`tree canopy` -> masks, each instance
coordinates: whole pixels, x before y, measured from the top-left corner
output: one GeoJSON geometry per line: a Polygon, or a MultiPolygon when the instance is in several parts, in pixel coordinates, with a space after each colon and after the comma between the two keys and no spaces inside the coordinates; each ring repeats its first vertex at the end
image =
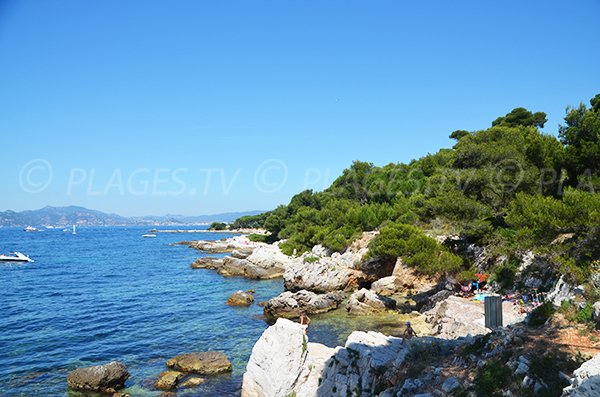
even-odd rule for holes
{"type": "Polygon", "coordinates": [[[407,163],[390,164],[380,167],[368,162],[356,161],[337,178],[329,188],[321,192],[305,191],[294,196],[288,204],[256,217],[241,218],[233,224],[262,226],[271,233],[271,240],[285,240],[280,246],[286,254],[306,252],[319,243],[335,251],[343,252],[364,231],[380,230],[380,235],[371,243],[371,255],[386,257],[402,256],[406,263],[427,274],[457,272],[469,269],[469,261],[455,255],[449,247],[437,242],[432,236],[449,233],[459,235],[468,242],[486,246],[490,251],[509,258],[526,249],[547,250],[558,236],[565,233],[576,233],[575,242],[568,254],[571,268],[583,272],[598,258],[600,193],[596,193],[600,162],[600,94],[590,101],[592,107],[569,108],[558,139],[539,130],[546,122],[546,113],[517,108],[495,120],[490,128],[471,132],[459,129],[450,135],[457,141],[454,146],[407,163]],[[591,178],[591,185],[582,183],[591,178]]]}

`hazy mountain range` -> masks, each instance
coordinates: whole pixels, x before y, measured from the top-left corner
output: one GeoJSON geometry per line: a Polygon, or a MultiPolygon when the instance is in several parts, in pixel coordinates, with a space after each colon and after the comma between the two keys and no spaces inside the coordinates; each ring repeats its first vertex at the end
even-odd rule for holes
{"type": "Polygon", "coordinates": [[[259,214],[264,211],[237,212],[209,215],[192,216],[176,215],[133,217],[126,217],[115,214],[106,213],[77,206],[59,207],[47,206],[41,209],[17,212],[9,210],[0,213],[0,226],[57,226],[62,227],[71,225],[90,226],[133,226],[137,225],[148,226],[157,226],[196,225],[214,222],[231,222],[242,216],[259,214]]]}

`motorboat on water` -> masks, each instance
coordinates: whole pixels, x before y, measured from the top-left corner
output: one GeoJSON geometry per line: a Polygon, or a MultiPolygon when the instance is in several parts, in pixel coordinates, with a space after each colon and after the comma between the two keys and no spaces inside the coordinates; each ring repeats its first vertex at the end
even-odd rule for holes
{"type": "Polygon", "coordinates": [[[141,236],[144,238],[154,238],[158,236],[155,234],[145,234],[141,236]]]}
{"type": "Polygon", "coordinates": [[[27,256],[19,252],[14,252],[13,255],[0,255],[0,262],[35,262],[27,256]]]}
{"type": "Polygon", "coordinates": [[[40,230],[36,228],[31,226],[26,226],[23,230],[26,232],[37,232],[40,230]]]}

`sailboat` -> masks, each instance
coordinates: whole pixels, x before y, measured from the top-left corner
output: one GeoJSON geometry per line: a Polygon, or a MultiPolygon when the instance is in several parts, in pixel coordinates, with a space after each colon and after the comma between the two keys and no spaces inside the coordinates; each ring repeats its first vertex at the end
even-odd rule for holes
{"type": "Polygon", "coordinates": [[[76,226],[74,225],[73,224],[72,230],[72,234],[75,235],[77,234],[76,230],[76,226]]]}

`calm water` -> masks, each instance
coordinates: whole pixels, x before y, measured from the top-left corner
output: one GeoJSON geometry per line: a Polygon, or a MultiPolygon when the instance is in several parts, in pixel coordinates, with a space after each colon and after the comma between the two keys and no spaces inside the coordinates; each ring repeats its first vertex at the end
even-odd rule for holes
{"type": "MultiPolygon", "coordinates": [[[[262,308],[256,305],[246,308],[233,308],[225,305],[228,296],[238,290],[256,289],[256,302],[267,300],[283,291],[282,280],[255,281],[238,278],[226,278],[208,270],[192,270],[189,265],[202,254],[185,246],[169,245],[174,242],[196,239],[219,239],[226,236],[212,233],[160,234],[154,239],[141,238],[147,228],[79,228],[77,236],[58,230],[48,230],[38,233],[26,233],[19,229],[0,228],[0,252],[22,251],[36,261],[26,264],[0,264],[0,396],[66,396],[66,374],[73,368],[119,360],[128,366],[131,376],[127,385],[132,396],[155,396],[160,393],[151,390],[156,375],[165,370],[164,363],[167,359],[184,352],[216,350],[225,352],[233,363],[233,374],[212,378],[199,388],[178,392],[177,396],[239,396],[242,376],[253,346],[267,326],[262,318],[262,308]]],[[[351,329],[372,328],[364,319],[353,320],[338,314],[316,317],[309,334],[310,340],[334,346],[343,340],[351,329]]],[[[395,327],[395,319],[389,319],[387,326],[395,327]]]]}
{"type": "Polygon", "coordinates": [[[237,309],[225,305],[228,295],[237,290],[255,289],[257,301],[265,300],[282,292],[282,281],[252,281],[239,278],[225,278],[211,271],[189,269],[189,264],[201,254],[185,246],[172,246],[168,244],[187,239],[223,239],[223,234],[160,234],[154,239],[141,238],[146,228],[79,228],[77,236],[57,230],[48,230],[38,233],[26,233],[19,229],[0,229],[0,252],[21,251],[33,258],[34,263],[20,265],[0,263],[0,396],[66,396],[66,373],[76,367],[120,360],[128,365],[131,375],[128,385],[134,396],[156,395],[151,390],[152,378],[164,370],[164,361],[177,354],[194,351],[217,350],[226,352],[235,367],[232,375],[215,378],[199,388],[179,395],[190,396],[239,395],[242,374],[253,345],[267,326],[260,317],[262,309],[255,305],[249,308],[237,309]]]}

